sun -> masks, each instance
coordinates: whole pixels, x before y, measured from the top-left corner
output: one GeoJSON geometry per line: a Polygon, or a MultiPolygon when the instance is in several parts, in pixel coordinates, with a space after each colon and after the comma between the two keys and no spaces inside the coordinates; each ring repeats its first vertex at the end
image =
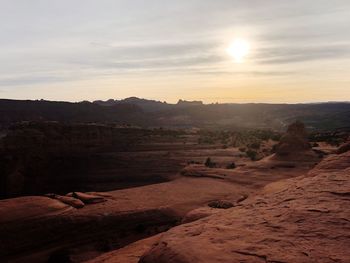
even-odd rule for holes
{"type": "Polygon", "coordinates": [[[230,45],[227,49],[228,54],[233,58],[236,63],[241,63],[248,54],[250,50],[250,46],[249,42],[243,39],[241,39],[237,38],[232,41],[230,45]]]}

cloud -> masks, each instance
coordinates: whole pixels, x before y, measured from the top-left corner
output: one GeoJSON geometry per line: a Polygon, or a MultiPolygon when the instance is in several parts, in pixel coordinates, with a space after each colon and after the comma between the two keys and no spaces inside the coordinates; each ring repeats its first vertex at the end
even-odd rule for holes
{"type": "Polygon", "coordinates": [[[78,65],[91,68],[100,69],[128,71],[133,70],[155,70],[183,68],[193,67],[203,65],[210,65],[222,62],[226,58],[217,52],[215,43],[206,41],[208,42],[174,43],[167,42],[151,44],[144,43],[139,44],[115,46],[111,44],[103,43],[94,43],[93,46],[100,46],[103,48],[94,49],[87,55],[88,51],[76,54],[72,57],[64,58],[70,65],[78,65]]]}
{"type": "Polygon", "coordinates": [[[10,77],[0,78],[0,86],[6,87],[13,86],[33,85],[38,84],[53,83],[65,81],[68,81],[76,79],[76,77],[72,77],[57,76],[45,74],[41,75],[23,76],[10,77]]]}
{"type": "MultiPolygon", "coordinates": [[[[316,4],[310,1],[298,0],[293,1],[259,0],[240,1],[230,0],[215,1],[209,0],[163,1],[159,0],[135,1],[102,0],[98,1],[75,1],[61,0],[24,2],[5,0],[0,11],[0,61],[0,87],[7,91],[22,86],[49,86],[60,82],[64,86],[70,83],[79,90],[77,82],[85,80],[95,83],[104,78],[108,78],[125,83],[137,79],[139,83],[151,76],[153,82],[139,88],[140,96],[145,96],[153,86],[164,86],[160,79],[168,76],[174,79],[173,86],[178,85],[184,88],[193,84],[185,79],[200,79],[206,86],[205,79],[213,79],[218,76],[221,82],[234,82],[236,77],[259,86],[264,76],[271,82],[271,86],[279,85],[306,74],[316,75],[321,68],[324,73],[323,78],[334,79],[330,72],[340,71],[350,66],[350,62],[346,62],[350,57],[350,37],[348,33],[350,21],[350,2],[346,0],[319,0],[316,4]],[[236,36],[246,38],[252,43],[252,51],[245,65],[233,65],[225,52],[225,46],[236,36]],[[340,70],[328,65],[328,61],[339,62],[340,70]],[[305,72],[299,64],[306,68],[313,64],[311,71],[305,72]],[[274,77],[278,77],[278,82],[273,82],[274,77]],[[314,67],[314,61],[320,62],[314,67]]],[[[347,80],[349,76],[344,73],[338,79],[347,80]]],[[[155,95],[163,91],[154,89],[155,95]]]]}
{"type": "Polygon", "coordinates": [[[335,60],[339,59],[350,58],[350,49],[349,45],[329,45],[325,46],[310,46],[288,47],[289,46],[262,49],[256,53],[256,58],[259,63],[266,64],[284,64],[301,62],[305,62],[317,60],[335,60]]]}

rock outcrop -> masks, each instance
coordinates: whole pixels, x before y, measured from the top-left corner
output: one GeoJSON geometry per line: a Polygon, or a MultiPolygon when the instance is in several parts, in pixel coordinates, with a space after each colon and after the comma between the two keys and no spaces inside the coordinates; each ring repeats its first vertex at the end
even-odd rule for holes
{"type": "Polygon", "coordinates": [[[182,222],[183,223],[187,223],[191,222],[207,217],[211,215],[216,214],[222,211],[221,209],[212,208],[212,207],[207,206],[205,207],[201,207],[193,210],[189,212],[183,217],[182,222]]]}
{"type": "Polygon", "coordinates": [[[100,196],[92,194],[85,193],[79,192],[73,192],[68,194],[65,196],[72,197],[81,201],[85,204],[93,204],[103,202],[107,201],[106,200],[103,196],[100,196]]]}
{"type": "Polygon", "coordinates": [[[62,202],[63,203],[71,206],[75,208],[83,208],[85,204],[80,200],[76,198],[68,196],[64,196],[53,194],[47,194],[46,196],[50,198],[55,199],[62,202]]]}
{"type": "Polygon", "coordinates": [[[322,159],[323,155],[321,156],[312,150],[311,144],[308,142],[307,135],[304,124],[299,121],[297,121],[289,125],[285,134],[281,137],[280,141],[274,148],[275,153],[271,156],[267,158],[272,161],[285,162],[281,165],[307,165],[311,166],[318,162],[322,159]]]}
{"type": "Polygon", "coordinates": [[[289,125],[287,130],[285,134],[281,137],[280,142],[277,144],[275,149],[276,155],[283,156],[293,154],[291,153],[306,151],[311,149],[311,145],[309,143],[307,139],[307,135],[304,124],[299,121],[297,121],[289,125]]]}
{"type": "Polygon", "coordinates": [[[151,248],[153,244],[159,240],[160,236],[159,234],[149,238],[143,239],[126,246],[118,250],[115,250],[104,254],[86,262],[84,263],[137,263],[139,259],[142,255],[144,253],[151,248]]]}
{"type": "MultiPolygon", "coordinates": [[[[92,258],[107,251],[119,249],[133,242],[165,231],[179,222],[191,210],[206,205],[211,201],[224,199],[237,200],[241,198],[241,187],[222,180],[218,181],[208,178],[190,178],[186,177],[164,183],[113,191],[104,193],[91,192],[85,193],[74,193],[75,196],[86,202],[84,207],[79,209],[74,208],[70,200],[81,200],[67,196],[62,196],[56,199],[43,196],[30,196],[0,200],[0,262],[26,262],[45,263],[50,259],[54,262],[62,262],[62,258],[71,258],[73,262],[81,262],[92,258]],[[96,203],[101,198],[106,201],[96,203]]],[[[220,211],[227,211],[224,209],[213,209],[220,211]]]]}
{"type": "Polygon", "coordinates": [[[263,191],[243,201],[239,207],[232,208],[194,222],[176,227],[164,234],[151,250],[144,254],[139,263],[157,263],[228,262],[350,262],[350,202],[350,151],[340,155],[335,155],[327,158],[318,165],[307,175],[270,184],[265,187],[263,191]]]}

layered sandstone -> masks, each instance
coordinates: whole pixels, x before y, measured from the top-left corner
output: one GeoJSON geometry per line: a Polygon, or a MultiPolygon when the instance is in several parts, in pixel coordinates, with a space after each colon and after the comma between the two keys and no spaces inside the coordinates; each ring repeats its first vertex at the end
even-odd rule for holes
{"type": "Polygon", "coordinates": [[[268,159],[275,162],[284,162],[280,165],[291,165],[293,166],[302,164],[311,166],[319,162],[322,157],[314,151],[312,149],[311,145],[308,140],[306,130],[304,125],[301,121],[296,121],[288,126],[286,133],[282,136],[278,144],[274,147],[275,153],[270,157],[268,159]]]}
{"type": "Polygon", "coordinates": [[[164,234],[151,250],[150,250],[141,258],[140,263],[160,263],[225,262],[229,263],[238,262],[350,262],[350,219],[350,151],[340,155],[335,155],[328,158],[315,167],[308,175],[278,182],[267,185],[264,190],[242,202],[241,206],[228,209],[203,219],[176,227],[164,234]]]}

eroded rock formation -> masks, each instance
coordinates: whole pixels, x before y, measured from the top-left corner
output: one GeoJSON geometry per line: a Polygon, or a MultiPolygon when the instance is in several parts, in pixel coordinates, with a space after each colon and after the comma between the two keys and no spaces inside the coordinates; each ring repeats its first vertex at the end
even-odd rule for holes
{"type": "Polygon", "coordinates": [[[307,135],[304,124],[299,121],[297,121],[288,126],[287,132],[281,137],[280,141],[276,146],[275,151],[277,155],[282,156],[288,155],[293,153],[298,152],[306,151],[311,149],[311,145],[309,143],[307,139],[307,135]]]}
{"type": "MultiPolygon", "coordinates": [[[[140,263],[161,263],[228,262],[350,262],[350,253],[348,249],[350,245],[350,191],[350,151],[339,155],[330,156],[314,168],[308,175],[278,182],[267,185],[262,192],[242,202],[241,206],[232,208],[194,222],[176,227],[164,234],[151,250],[141,258],[140,263]]],[[[301,149],[307,149],[306,145],[301,149]]]]}

